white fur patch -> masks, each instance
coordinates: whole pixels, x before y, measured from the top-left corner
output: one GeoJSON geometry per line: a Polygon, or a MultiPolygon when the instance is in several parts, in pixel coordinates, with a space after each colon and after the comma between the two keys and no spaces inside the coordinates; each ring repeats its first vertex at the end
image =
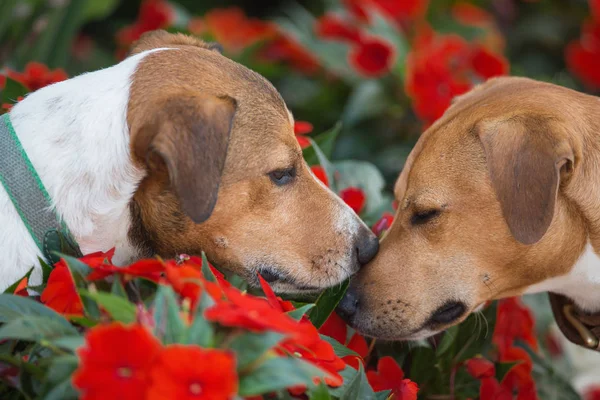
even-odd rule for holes
{"type": "Polygon", "coordinates": [[[548,279],[531,286],[526,290],[525,294],[545,292],[553,292],[564,295],[572,300],[582,309],[588,311],[600,311],[600,257],[589,242],[579,259],[568,274],[561,276],[548,279]]]}
{"type": "MultiPolygon", "coordinates": [[[[36,91],[17,104],[9,114],[17,135],[52,199],[57,212],[64,219],[84,253],[107,250],[116,246],[115,263],[126,263],[137,255],[127,236],[130,224],[128,204],[145,172],[134,167],[130,159],[129,134],[126,118],[132,76],[141,60],[149,53],[164,49],[155,49],[131,57],[112,67],[78,76],[36,91]]],[[[41,271],[36,261],[40,253],[21,220],[4,189],[0,187],[0,251],[2,258],[0,269],[0,290],[4,289],[21,277],[33,266],[37,267],[30,279],[31,286],[41,283],[41,271]]]]}

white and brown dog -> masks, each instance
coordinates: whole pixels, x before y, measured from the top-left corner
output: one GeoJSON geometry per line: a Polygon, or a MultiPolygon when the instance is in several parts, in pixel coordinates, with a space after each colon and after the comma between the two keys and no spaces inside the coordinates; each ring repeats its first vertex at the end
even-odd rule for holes
{"type": "MultiPolygon", "coordinates": [[[[293,133],[293,119],[280,95],[264,78],[223,56],[210,45],[193,38],[158,31],[144,36],[137,44],[128,58],[113,67],[79,76],[32,93],[14,107],[9,115],[17,135],[46,188],[60,217],[64,220],[84,254],[116,247],[114,262],[120,264],[156,254],[170,258],[179,253],[197,254],[203,249],[211,261],[255,281],[257,272],[263,273],[278,291],[294,292],[320,289],[340,283],[375,255],[379,241],[350,209],[310,173],[293,133]]],[[[13,283],[36,263],[40,253],[5,191],[0,186],[0,290],[13,283]]],[[[31,284],[39,283],[41,275],[38,268],[31,279],[31,284]]]]}
{"type": "MultiPolygon", "coordinates": [[[[457,98],[443,116],[424,133],[411,153],[395,186],[395,197],[399,206],[393,223],[381,243],[380,251],[373,261],[360,271],[339,308],[351,325],[361,332],[371,336],[397,340],[425,338],[458,323],[487,301],[527,293],[552,292],[552,302],[557,322],[567,337],[577,343],[600,351],[600,133],[600,99],[558,86],[522,78],[496,78],[457,98]]],[[[597,359],[595,368],[579,385],[600,381],[600,364],[597,359]]]]}

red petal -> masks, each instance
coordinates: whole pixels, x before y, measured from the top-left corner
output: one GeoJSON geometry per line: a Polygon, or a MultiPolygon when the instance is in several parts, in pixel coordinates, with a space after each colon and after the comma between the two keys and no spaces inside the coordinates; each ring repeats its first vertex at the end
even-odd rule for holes
{"type": "Polygon", "coordinates": [[[331,337],[336,340],[340,343],[344,345],[347,339],[347,326],[343,319],[334,312],[330,314],[330,315],[323,325],[319,328],[319,332],[324,335],[331,337]]]}
{"type": "Polygon", "coordinates": [[[296,138],[301,148],[304,149],[311,146],[309,139],[304,136],[300,135],[296,135],[296,138]]]}
{"type": "Polygon", "coordinates": [[[364,192],[360,188],[354,187],[350,187],[345,189],[340,192],[340,196],[344,202],[354,210],[358,215],[362,211],[365,205],[366,200],[366,196],[364,192]]]}
{"type": "Polygon", "coordinates": [[[395,51],[392,45],[380,38],[370,38],[361,42],[352,49],[349,55],[349,62],[358,73],[366,77],[379,77],[389,72],[395,61],[395,51]]]}
{"type": "Polygon", "coordinates": [[[324,169],[320,166],[312,166],[311,169],[312,173],[322,182],[326,185],[325,186],[329,187],[329,182],[326,174],[324,169]]]}
{"type": "Polygon", "coordinates": [[[310,122],[302,121],[295,121],[294,124],[294,133],[297,135],[305,135],[311,133],[313,130],[313,126],[310,122]]]}
{"type": "Polygon", "coordinates": [[[360,43],[361,39],[361,34],[358,28],[340,18],[340,17],[334,14],[325,14],[319,19],[317,21],[315,29],[317,35],[324,39],[329,39],[345,41],[352,43],[360,43]]]}
{"type": "Polygon", "coordinates": [[[475,357],[477,358],[472,358],[466,361],[466,367],[468,372],[473,378],[478,379],[493,377],[495,374],[495,368],[494,364],[490,361],[481,357],[475,357]]]}

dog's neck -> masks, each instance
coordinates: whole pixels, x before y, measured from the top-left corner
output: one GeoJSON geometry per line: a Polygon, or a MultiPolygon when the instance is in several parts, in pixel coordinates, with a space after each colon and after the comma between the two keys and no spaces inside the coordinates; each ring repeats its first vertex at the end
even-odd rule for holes
{"type": "Polygon", "coordinates": [[[575,140],[579,141],[583,153],[578,167],[580,171],[564,189],[564,193],[576,206],[583,216],[587,232],[587,242],[582,253],[568,274],[543,281],[528,288],[527,293],[535,293],[549,291],[564,295],[574,301],[581,309],[592,312],[600,312],[600,98],[592,104],[583,118],[573,118],[582,121],[587,121],[584,128],[576,132],[575,140]]]}
{"type": "MultiPolygon", "coordinates": [[[[116,246],[114,263],[127,263],[138,255],[137,249],[131,245],[128,236],[130,221],[129,206],[132,196],[145,173],[133,165],[130,158],[129,131],[126,120],[131,78],[139,63],[149,51],[127,59],[121,63],[109,68],[80,76],[45,88],[31,94],[15,106],[9,116],[26,152],[53,200],[59,215],[64,219],[84,254],[96,251],[105,251],[116,246]]],[[[15,248],[25,252],[24,246],[14,245],[6,233],[0,242],[3,263],[18,265],[31,259],[15,253],[15,248]]],[[[15,215],[4,215],[0,214],[0,221],[3,227],[19,225],[22,221],[15,222],[15,215]]],[[[0,195],[0,209],[6,205],[6,195],[3,191],[0,195]]],[[[18,239],[27,243],[30,237],[18,239]]],[[[30,249],[36,246],[25,246],[30,249]]]]}

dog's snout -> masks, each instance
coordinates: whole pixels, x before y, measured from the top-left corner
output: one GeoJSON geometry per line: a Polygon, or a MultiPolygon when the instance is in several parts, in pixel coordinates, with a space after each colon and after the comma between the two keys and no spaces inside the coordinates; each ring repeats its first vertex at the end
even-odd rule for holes
{"type": "Polygon", "coordinates": [[[359,304],[359,300],[358,293],[350,286],[341,301],[340,301],[336,310],[339,315],[345,320],[349,322],[353,319],[352,318],[357,312],[359,304]]]}
{"type": "Polygon", "coordinates": [[[362,265],[366,264],[374,258],[377,253],[379,249],[379,241],[377,237],[368,229],[364,229],[359,235],[356,245],[356,249],[358,258],[358,262],[362,265]]]}
{"type": "Polygon", "coordinates": [[[431,324],[436,324],[444,325],[453,322],[463,315],[466,311],[466,307],[464,303],[460,302],[453,301],[445,304],[436,310],[432,315],[430,319],[431,324]]]}

